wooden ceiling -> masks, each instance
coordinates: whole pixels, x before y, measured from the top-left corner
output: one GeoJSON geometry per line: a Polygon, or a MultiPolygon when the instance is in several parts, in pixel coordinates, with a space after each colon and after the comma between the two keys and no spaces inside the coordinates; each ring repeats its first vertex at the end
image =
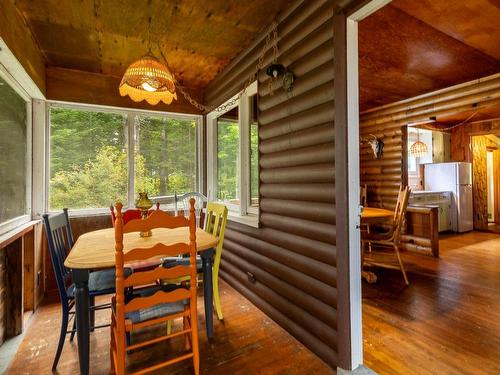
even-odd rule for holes
{"type": "Polygon", "coordinates": [[[155,50],[157,43],[161,45],[178,80],[186,87],[203,88],[235,57],[246,47],[261,30],[271,23],[278,13],[292,4],[292,0],[254,0],[250,1],[230,0],[214,0],[210,1],[188,0],[181,1],[149,0],[140,1],[132,0],[87,0],[71,1],[49,0],[17,0],[16,5],[27,21],[37,41],[49,67],[60,67],[121,77],[129,64],[146,53],[148,49],[148,20],[151,16],[151,38],[154,52],[159,56],[155,50]]]}
{"type": "Polygon", "coordinates": [[[360,92],[360,110],[364,110],[390,103],[500,72],[500,0],[476,0],[460,1],[438,0],[395,0],[365,19],[359,24],[360,92]]]}

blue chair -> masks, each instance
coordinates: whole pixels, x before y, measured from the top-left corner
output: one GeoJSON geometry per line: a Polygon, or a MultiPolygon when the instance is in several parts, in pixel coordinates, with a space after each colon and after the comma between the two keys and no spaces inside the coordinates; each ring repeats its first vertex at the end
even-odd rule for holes
{"type": "MultiPolygon", "coordinates": [[[[73,328],[68,331],[68,325],[70,318],[74,318],[75,312],[73,308],[75,304],[74,293],[75,287],[72,281],[71,271],[64,266],[64,262],[74,243],[68,215],[68,209],[64,208],[62,213],[51,215],[44,214],[43,217],[51,260],[61,301],[62,313],[62,317],[60,335],[57,350],[53,363],[52,370],[55,371],[64,345],[66,334],[71,333],[70,340],[71,342],[76,331],[75,326],[75,321],[73,321],[73,328]]],[[[95,297],[115,293],[115,269],[91,272],[89,279],[90,315],[91,331],[95,328],[107,327],[109,324],[105,325],[95,326],[95,311],[110,308],[112,304],[95,305],[95,297]]],[[[130,270],[126,269],[126,273],[131,274],[130,270]]]]}

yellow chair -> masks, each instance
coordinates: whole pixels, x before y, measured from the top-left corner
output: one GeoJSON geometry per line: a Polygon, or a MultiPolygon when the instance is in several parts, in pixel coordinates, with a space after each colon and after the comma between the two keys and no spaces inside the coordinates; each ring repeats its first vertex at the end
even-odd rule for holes
{"type": "Polygon", "coordinates": [[[205,231],[217,237],[218,237],[218,243],[215,254],[212,271],[213,279],[213,292],[215,309],[219,320],[223,320],[223,316],[220,302],[219,285],[219,271],[223,246],[224,235],[227,222],[227,217],[228,211],[226,206],[219,203],[209,202],[207,206],[206,213],[205,231]]]}
{"type": "MultiPolygon", "coordinates": [[[[220,203],[208,202],[206,210],[205,231],[219,238],[216,250],[212,269],[213,295],[214,305],[217,316],[220,321],[223,317],[220,300],[219,283],[219,271],[223,246],[224,235],[227,222],[228,211],[226,206],[220,203]]],[[[176,284],[186,281],[186,278],[180,278],[173,280],[162,280],[162,284],[176,284]]],[[[170,334],[171,330],[171,321],[167,321],[167,334],[170,334]]],[[[197,262],[201,266],[201,259],[198,255],[197,262]]],[[[202,271],[201,267],[199,267],[198,272],[202,271]]],[[[179,263],[185,262],[184,260],[180,260],[179,263]]]]}

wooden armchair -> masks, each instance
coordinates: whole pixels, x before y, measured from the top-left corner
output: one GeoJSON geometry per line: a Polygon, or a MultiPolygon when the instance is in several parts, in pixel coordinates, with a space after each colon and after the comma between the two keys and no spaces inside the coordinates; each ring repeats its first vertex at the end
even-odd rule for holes
{"type": "Polygon", "coordinates": [[[370,252],[370,256],[366,256],[363,251],[362,264],[373,265],[388,268],[400,269],[407,286],[409,283],[401,257],[399,249],[400,237],[404,222],[410,191],[409,187],[402,187],[399,192],[393,219],[393,222],[388,231],[384,233],[362,233],[362,249],[364,249],[367,242],[372,250],[374,246],[393,249],[396,255],[398,263],[394,265],[386,255],[386,253],[376,251],[370,252]]]}
{"type": "Polygon", "coordinates": [[[185,341],[185,351],[175,358],[163,361],[140,371],[139,373],[157,370],[174,363],[189,359],[193,360],[195,375],[199,374],[199,354],[197,313],[196,226],[195,221],[194,198],[190,203],[190,214],[188,219],[183,216],[172,216],[160,210],[155,211],[145,220],[132,220],[124,225],[121,211],[121,204],[116,205],[115,241],[116,275],[116,294],[112,302],[111,336],[110,349],[111,371],[121,375],[125,373],[125,358],[127,351],[142,348],[178,336],[183,336],[185,341]],[[189,227],[190,242],[167,245],[158,242],[152,246],[124,250],[124,234],[139,236],[139,232],[159,228],[175,228],[178,227],[189,227]],[[183,330],[130,345],[126,342],[126,334],[135,330],[171,320],[183,317],[183,330]],[[135,272],[128,277],[124,276],[124,263],[133,262],[153,258],[160,258],[189,253],[189,264],[166,268],[159,265],[155,269],[135,272]],[[170,279],[189,276],[189,287],[182,286],[174,289],[167,289],[157,285],[150,286],[160,279],[170,279]],[[133,288],[133,295],[125,295],[125,288],[133,288]]]}

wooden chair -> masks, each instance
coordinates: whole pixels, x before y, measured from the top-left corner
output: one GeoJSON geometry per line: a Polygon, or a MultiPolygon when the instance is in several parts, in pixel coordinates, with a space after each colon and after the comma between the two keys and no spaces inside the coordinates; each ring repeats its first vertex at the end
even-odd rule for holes
{"type": "MultiPolygon", "coordinates": [[[[44,214],[43,218],[51,261],[55,276],[61,302],[62,312],[62,316],[59,340],[52,366],[52,370],[55,371],[64,345],[66,334],[71,333],[70,340],[72,342],[75,332],[75,321],[73,321],[73,326],[72,330],[68,331],[68,325],[71,319],[75,317],[75,312],[73,308],[75,305],[75,287],[72,281],[71,271],[64,266],[64,262],[74,243],[68,215],[68,209],[64,208],[62,213],[51,215],[44,214]]],[[[90,314],[91,318],[91,332],[96,328],[107,327],[109,324],[94,327],[94,321],[95,311],[110,308],[110,304],[95,305],[95,297],[114,293],[115,289],[115,270],[106,270],[102,271],[92,272],[89,277],[90,314]]],[[[127,275],[131,273],[129,269],[125,269],[127,275]]]]}
{"type": "Polygon", "coordinates": [[[362,249],[365,248],[364,244],[376,245],[381,247],[392,248],[396,254],[398,264],[394,265],[387,261],[381,255],[386,255],[383,253],[379,254],[375,251],[373,251],[373,257],[369,257],[363,256],[362,264],[368,264],[388,268],[400,269],[407,286],[409,283],[400,254],[399,245],[401,232],[403,228],[410,190],[408,186],[406,187],[402,187],[399,192],[393,219],[393,222],[388,231],[384,233],[364,233],[362,236],[362,249]]]}
{"type": "Polygon", "coordinates": [[[199,354],[197,317],[196,248],[196,231],[194,199],[190,203],[190,214],[188,219],[183,216],[172,216],[160,210],[155,211],[145,220],[133,220],[124,225],[121,213],[122,206],[119,202],[116,206],[115,238],[116,278],[116,295],[112,300],[111,338],[110,349],[111,371],[121,375],[125,373],[125,357],[127,351],[137,349],[179,336],[184,336],[186,352],[176,358],[170,359],[141,370],[139,373],[157,370],[174,363],[189,359],[193,360],[195,374],[199,375],[199,354]],[[176,228],[179,227],[189,227],[190,242],[167,245],[158,243],[150,247],[129,249],[124,253],[124,234],[139,235],[137,232],[161,228],[176,228]],[[130,345],[126,341],[127,332],[183,317],[183,330],[130,345]],[[177,265],[171,268],[158,267],[153,270],[136,272],[126,278],[124,274],[124,263],[153,258],[159,258],[189,253],[189,265],[177,265]],[[172,279],[186,276],[190,279],[189,288],[182,287],[172,290],[167,290],[159,286],[150,287],[159,279],[172,279]],[[133,295],[126,298],[125,288],[133,288],[133,295]]]}
{"type": "MultiPolygon", "coordinates": [[[[219,203],[209,202],[207,206],[207,210],[205,226],[205,231],[217,237],[218,239],[218,243],[215,254],[212,271],[213,289],[214,304],[218,319],[222,321],[223,317],[220,301],[219,282],[219,272],[225,231],[227,220],[228,211],[226,206],[219,203]]],[[[189,264],[187,258],[167,258],[165,261],[165,266],[171,266],[172,264],[183,265],[189,264]]],[[[199,255],[197,257],[197,272],[202,273],[202,261],[199,255]]],[[[162,280],[163,284],[176,283],[185,281],[185,279],[179,279],[175,280],[162,280]]]]}
{"type": "Polygon", "coordinates": [[[189,203],[191,198],[195,198],[195,212],[197,221],[197,225],[202,228],[205,221],[205,215],[203,211],[208,202],[208,198],[204,195],[198,192],[189,192],[182,195],[178,196],[176,192],[174,195],[175,213],[177,216],[180,210],[187,217],[189,210],[189,203]]]}
{"type": "MultiPolygon", "coordinates": [[[[161,262],[157,260],[146,260],[144,261],[140,261],[128,264],[127,263],[127,267],[131,269],[132,272],[135,272],[140,269],[145,270],[155,268],[161,262]]],[[[141,211],[138,209],[128,209],[122,213],[122,219],[124,224],[125,224],[132,220],[141,219],[142,217],[141,211]]],[[[111,217],[112,221],[112,226],[115,227],[116,219],[115,210],[113,206],[110,206],[111,217]]],[[[148,216],[155,210],[151,209],[148,212],[148,216]]],[[[159,207],[159,203],[157,203],[156,208],[158,211],[159,207]]]]}
{"type": "MultiPolygon", "coordinates": [[[[360,205],[364,207],[367,207],[367,196],[368,192],[366,183],[360,187],[360,205]]],[[[362,234],[365,232],[369,234],[370,232],[370,226],[367,224],[361,224],[360,227],[362,234]]],[[[371,252],[371,245],[372,244],[368,243],[368,251],[371,252]]]]}

